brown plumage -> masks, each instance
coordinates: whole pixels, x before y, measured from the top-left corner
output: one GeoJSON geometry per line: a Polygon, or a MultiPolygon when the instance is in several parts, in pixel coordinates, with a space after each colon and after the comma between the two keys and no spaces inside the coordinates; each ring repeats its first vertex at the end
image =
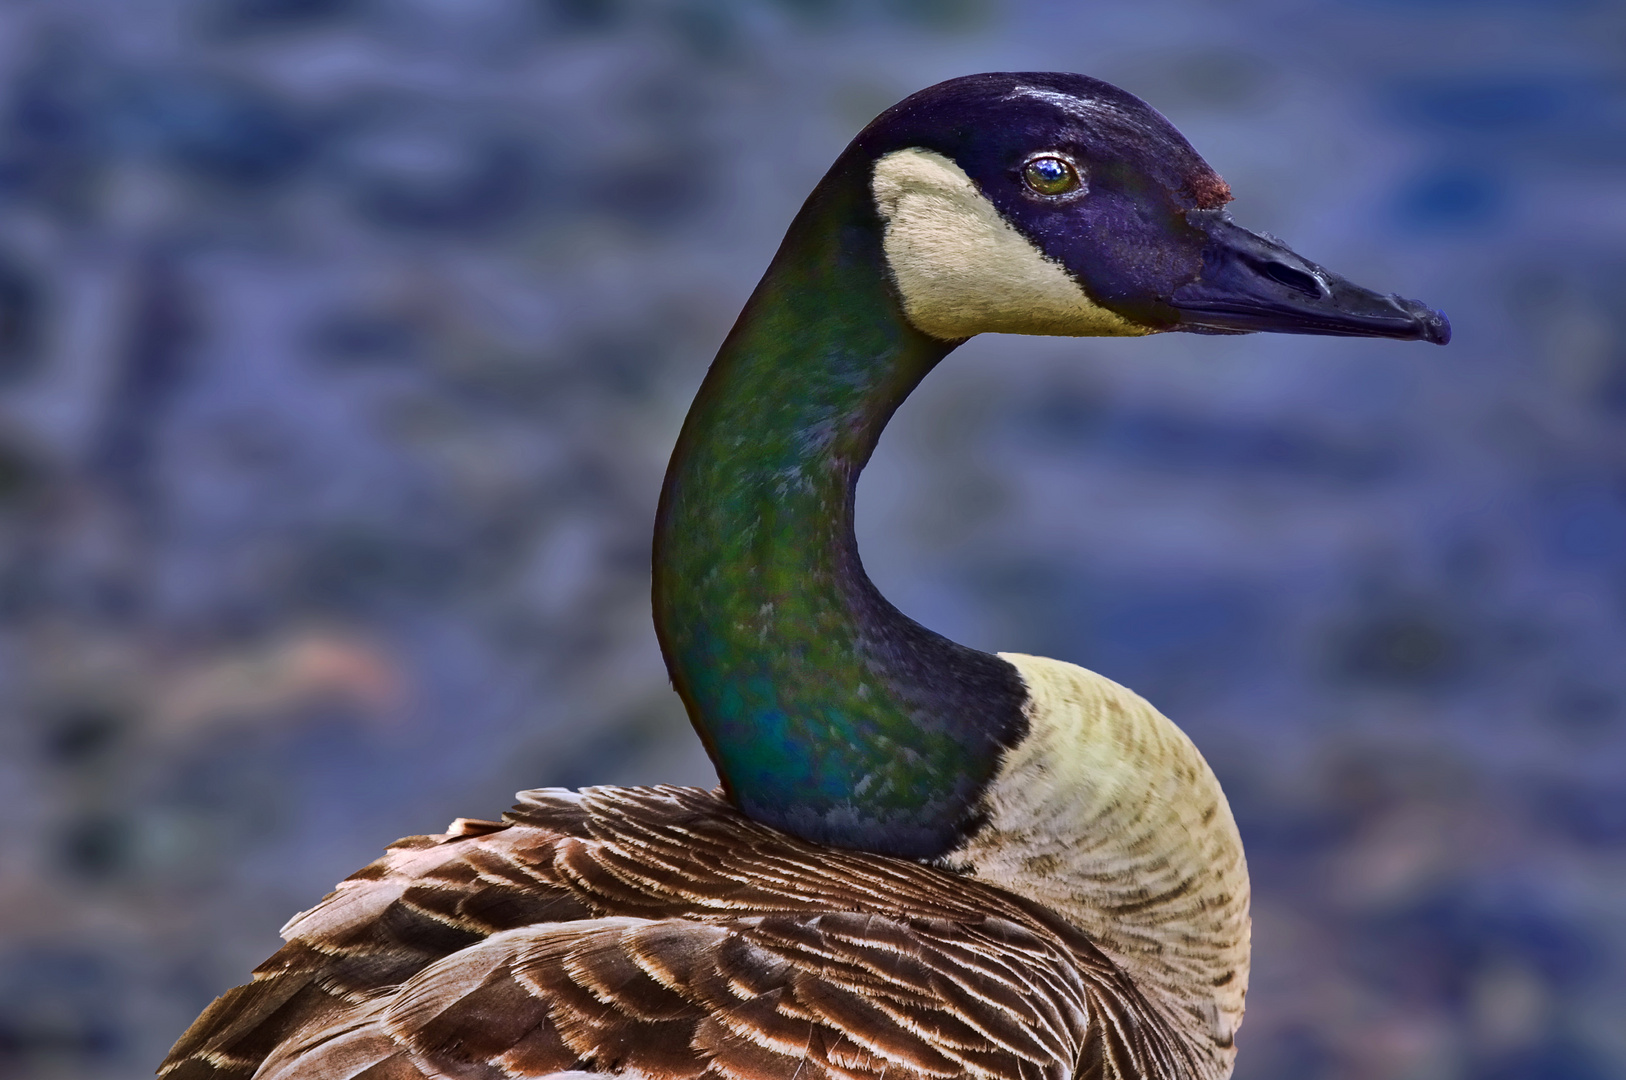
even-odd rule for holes
{"type": "Polygon", "coordinates": [[[531,1078],[572,1071],[712,1080],[927,1080],[937,1078],[1189,1077],[1199,1071],[1136,987],[1083,935],[1038,905],[978,881],[921,864],[813,846],[747,820],[715,794],[688,787],[529,791],[501,823],[459,820],[447,834],[406,838],[283,929],[288,944],[254,973],[254,981],[219,998],[180,1039],[159,1072],[167,1080],[382,1080],[531,1078]]]}

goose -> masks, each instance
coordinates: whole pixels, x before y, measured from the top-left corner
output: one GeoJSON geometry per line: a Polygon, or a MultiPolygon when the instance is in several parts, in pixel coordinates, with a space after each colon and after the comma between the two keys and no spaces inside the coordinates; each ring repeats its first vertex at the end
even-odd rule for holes
{"type": "Polygon", "coordinates": [[[991,73],[950,80],[910,96],[865,127],[811,193],[705,377],[678,440],[658,507],[654,540],[653,617],[672,681],[722,780],[720,789],[661,787],[528,790],[500,822],[458,818],[445,834],[405,838],[283,929],[285,947],[198,1017],[159,1070],[169,1080],[377,1080],[632,1077],[647,1080],[1223,1079],[1231,1070],[1249,973],[1249,883],[1240,837],[1219,783],[1190,739],[1139,696],[1099,675],[1056,659],[975,651],[935,634],[893,608],[865,576],[854,541],[854,486],[891,414],[930,370],[972,335],[991,332],[1074,336],[1273,332],[1448,342],[1449,322],[1421,303],[1360,288],[1228,218],[1229,188],[1163,116],[1129,93],[1079,74],[991,73]]]}

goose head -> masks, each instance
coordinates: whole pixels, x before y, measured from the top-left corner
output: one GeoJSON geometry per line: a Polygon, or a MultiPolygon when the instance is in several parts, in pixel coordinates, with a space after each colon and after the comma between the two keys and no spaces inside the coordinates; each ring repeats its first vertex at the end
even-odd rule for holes
{"type": "Polygon", "coordinates": [[[848,151],[873,164],[870,185],[884,232],[884,259],[907,321],[933,338],[956,342],[982,332],[1082,336],[1147,334],[1168,331],[1225,334],[1260,332],[1381,337],[1446,344],[1451,333],[1446,317],[1420,303],[1357,286],[1275,241],[1234,224],[1223,207],[1231,198],[1228,186],[1161,114],[1131,94],[1087,76],[1051,73],[998,73],[951,80],[910,97],[877,119],[848,151]]]}

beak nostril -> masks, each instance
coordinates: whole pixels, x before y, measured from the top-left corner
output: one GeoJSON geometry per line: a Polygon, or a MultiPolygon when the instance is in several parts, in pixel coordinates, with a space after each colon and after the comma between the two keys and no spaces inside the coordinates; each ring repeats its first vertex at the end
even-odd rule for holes
{"type": "Polygon", "coordinates": [[[1264,275],[1280,284],[1313,298],[1325,296],[1325,290],[1320,282],[1312,275],[1277,261],[1262,261],[1255,264],[1255,268],[1264,275]]]}

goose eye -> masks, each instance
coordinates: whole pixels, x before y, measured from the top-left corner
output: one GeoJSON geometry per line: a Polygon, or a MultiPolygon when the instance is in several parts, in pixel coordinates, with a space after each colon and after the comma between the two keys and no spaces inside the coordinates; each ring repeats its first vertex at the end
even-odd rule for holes
{"type": "Polygon", "coordinates": [[[1082,180],[1077,169],[1070,161],[1056,154],[1041,154],[1029,159],[1023,166],[1023,178],[1030,189],[1042,195],[1051,196],[1066,194],[1078,190],[1082,185],[1082,180]]]}

